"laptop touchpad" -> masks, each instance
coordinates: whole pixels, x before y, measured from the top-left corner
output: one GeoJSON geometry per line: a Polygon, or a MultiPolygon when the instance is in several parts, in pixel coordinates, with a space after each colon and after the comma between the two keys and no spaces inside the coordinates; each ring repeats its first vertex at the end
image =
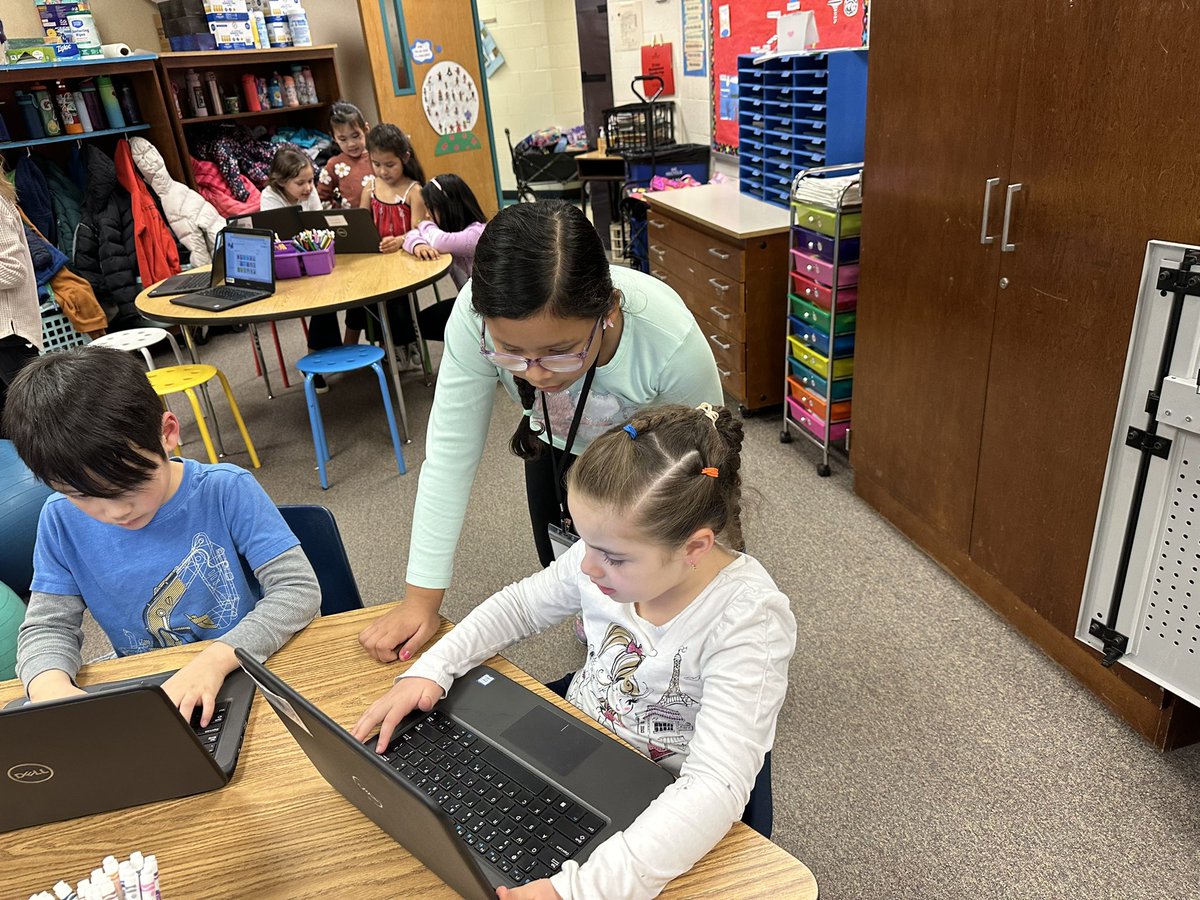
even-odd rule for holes
{"type": "Polygon", "coordinates": [[[565,722],[546,709],[535,707],[503,732],[502,736],[530,757],[561,776],[568,775],[600,745],[600,738],[588,734],[584,727],[565,722]]]}

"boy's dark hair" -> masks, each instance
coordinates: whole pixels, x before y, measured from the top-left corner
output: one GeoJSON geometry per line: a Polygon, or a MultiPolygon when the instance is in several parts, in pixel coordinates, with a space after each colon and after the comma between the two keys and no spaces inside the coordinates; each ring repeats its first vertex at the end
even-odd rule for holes
{"type": "Polygon", "coordinates": [[[680,548],[695,531],[708,526],[734,550],[742,551],[740,452],[743,440],[742,422],[725,407],[714,407],[717,418],[714,423],[705,411],[681,405],[666,405],[641,411],[627,422],[637,433],[632,437],[622,426],[609,431],[592,442],[568,472],[569,492],[582,495],[626,518],[646,539],[669,549],[680,548]]]}
{"type": "MultiPolygon", "coordinates": [[[[614,291],[607,255],[599,235],[583,213],[572,204],[561,200],[548,200],[511,206],[502,209],[487,225],[477,245],[472,275],[472,308],[483,318],[528,319],[545,308],[562,319],[576,318],[594,321],[614,308],[614,291]]],[[[537,459],[545,446],[530,426],[530,416],[524,415],[511,441],[511,452],[524,459],[537,459]]],[[[514,378],[524,410],[531,410],[537,392],[524,378],[514,378]]]]}
{"type": "Polygon", "coordinates": [[[469,185],[459,176],[447,173],[439,175],[429,180],[421,189],[421,195],[431,216],[443,231],[459,233],[475,222],[486,223],[487,219],[469,185]]]}
{"type": "Polygon", "coordinates": [[[306,171],[314,171],[313,162],[304,152],[291,145],[281,145],[274,155],[268,175],[268,185],[277,189],[283,194],[282,183],[297,177],[306,171]]]}
{"type": "Polygon", "coordinates": [[[69,487],[88,497],[111,498],[143,485],[166,455],[162,445],[162,403],[151,386],[141,363],[125,352],[104,347],[81,348],[53,353],[27,364],[10,384],[4,414],[4,427],[22,460],[43,483],[69,487]]]}
{"type": "Polygon", "coordinates": [[[330,121],[331,129],[339,125],[355,125],[362,131],[367,132],[367,124],[362,112],[357,106],[347,101],[339,99],[330,108],[330,121]]]}
{"type": "Polygon", "coordinates": [[[383,123],[372,127],[367,136],[367,147],[369,152],[379,150],[392,153],[402,161],[404,174],[419,184],[425,183],[425,176],[409,137],[399,128],[392,124],[383,123]]]}

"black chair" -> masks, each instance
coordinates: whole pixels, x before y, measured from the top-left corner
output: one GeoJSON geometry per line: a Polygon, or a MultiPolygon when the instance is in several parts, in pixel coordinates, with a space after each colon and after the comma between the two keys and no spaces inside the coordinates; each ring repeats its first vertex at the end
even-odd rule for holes
{"type": "Polygon", "coordinates": [[[299,540],[300,545],[316,573],[321,591],[321,615],[326,616],[364,607],[334,516],[329,509],[318,505],[279,505],[279,510],[288,526],[299,540]]]}

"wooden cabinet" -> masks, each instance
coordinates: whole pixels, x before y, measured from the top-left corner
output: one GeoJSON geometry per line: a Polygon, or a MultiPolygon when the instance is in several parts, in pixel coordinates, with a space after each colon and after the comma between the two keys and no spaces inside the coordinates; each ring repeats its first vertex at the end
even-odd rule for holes
{"type": "Polygon", "coordinates": [[[749,410],[782,403],[782,368],[779,361],[786,335],[786,309],[779,299],[787,279],[788,213],[738,193],[736,184],[723,184],[648,194],[647,238],[650,273],[677,290],[709,340],[725,392],[749,410]]]}
{"type": "Polygon", "coordinates": [[[856,373],[854,456],[857,491],[1159,747],[1179,746],[1199,737],[1197,710],[1123,668],[1102,669],[1094,652],[1073,638],[1146,243],[1152,237],[1196,244],[1200,234],[1194,199],[1200,186],[1200,164],[1178,111],[1189,108],[1191,80],[1200,56],[1200,23],[1193,17],[1165,16],[1150,2],[970,4],[950,15],[934,0],[898,6],[873,10],[856,373]]]}
{"type": "Polygon", "coordinates": [[[314,129],[329,134],[329,106],[342,97],[335,62],[336,45],[311,46],[237,51],[177,52],[161,54],[159,58],[159,75],[187,182],[192,188],[196,187],[189,152],[190,143],[197,130],[221,122],[240,122],[248,127],[265,126],[272,129],[284,126],[314,129]],[[241,76],[249,74],[269,79],[276,73],[280,76],[292,74],[292,65],[307,67],[311,72],[319,102],[293,107],[272,108],[253,111],[248,110],[241,76]],[[193,69],[203,82],[207,72],[214,72],[221,94],[239,97],[240,111],[232,113],[210,109],[208,116],[195,116],[188,103],[187,77],[193,69]],[[180,99],[178,109],[172,97],[173,93],[180,99]]]}
{"type": "Polygon", "coordinates": [[[83,141],[96,142],[107,155],[112,156],[116,141],[122,137],[140,135],[156,145],[173,179],[182,180],[184,175],[178,156],[167,107],[156,75],[154,55],[147,54],[123,59],[93,58],[88,62],[57,62],[0,67],[0,105],[11,140],[0,142],[0,153],[4,154],[8,170],[16,167],[18,150],[21,154],[34,150],[61,163],[66,161],[68,147],[83,141]],[[30,134],[20,113],[17,92],[29,93],[31,85],[42,83],[53,95],[55,83],[61,81],[73,90],[81,90],[83,85],[94,86],[101,76],[108,76],[120,90],[125,84],[132,89],[141,122],[126,122],[114,129],[107,120],[96,124],[93,131],[47,137],[42,134],[30,134]]]}

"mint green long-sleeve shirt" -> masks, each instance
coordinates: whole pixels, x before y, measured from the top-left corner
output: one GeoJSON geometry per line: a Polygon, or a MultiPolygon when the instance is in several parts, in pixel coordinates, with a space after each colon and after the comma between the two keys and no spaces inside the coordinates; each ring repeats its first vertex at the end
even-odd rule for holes
{"type": "MultiPolygon", "coordinates": [[[[445,342],[426,439],[426,459],[422,466],[413,518],[406,581],[424,588],[446,588],[450,583],[455,552],[476,470],[486,441],[498,380],[513,399],[520,402],[512,374],[493,365],[478,352],[482,320],[471,308],[471,282],[462,288],[446,327],[445,342]]],[[[614,357],[596,371],[572,452],[581,453],[593,439],[644,407],[669,403],[723,403],[723,393],[712,353],[700,328],[677,293],[657,279],[634,270],[613,267],[611,280],[623,296],[623,332],[614,357]]],[[[565,392],[546,396],[555,444],[561,448],[584,380],[580,379],[565,392]]],[[[532,412],[535,428],[540,427],[542,413],[540,401],[532,412]]]]}

